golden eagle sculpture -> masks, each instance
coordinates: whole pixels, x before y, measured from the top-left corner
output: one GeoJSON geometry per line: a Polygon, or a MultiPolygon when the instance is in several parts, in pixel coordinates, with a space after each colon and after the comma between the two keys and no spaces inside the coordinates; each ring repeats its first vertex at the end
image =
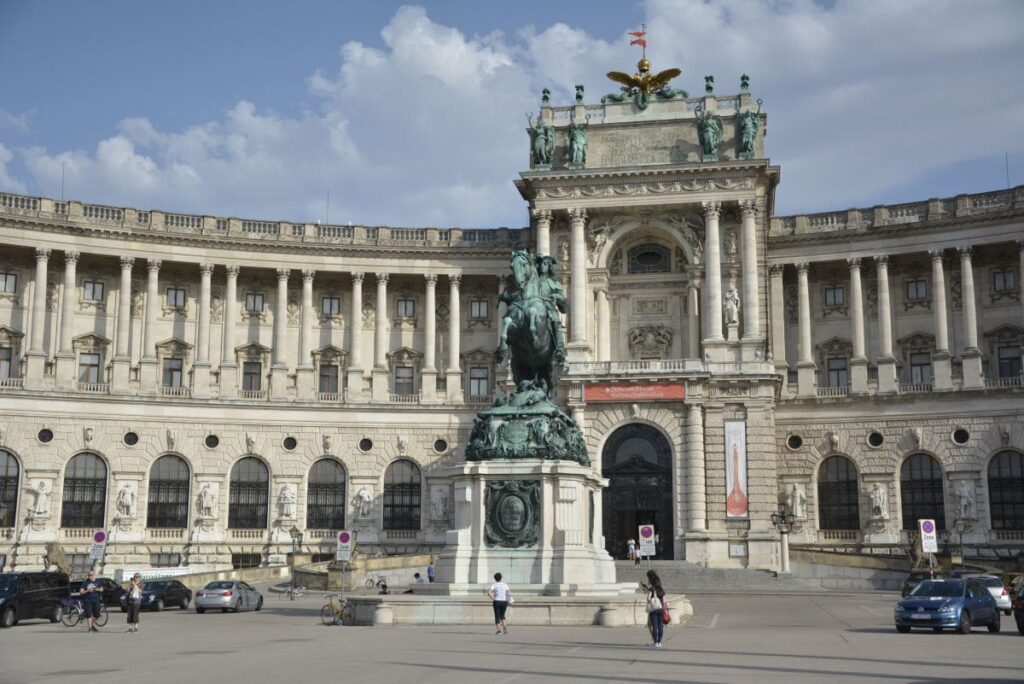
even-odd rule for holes
{"type": "Polygon", "coordinates": [[[637,64],[638,72],[632,75],[622,72],[612,71],[607,74],[609,79],[621,84],[621,92],[603,97],[602,102],[623,102],[631,96],[639,110],[646,109],[651,95],[663,100],[689,97],[685,90],[668,88],[668,82],[682,73],[680,68],[670,68],[657,73],[651,73],[649,60],[642,58],[637,64]]]}

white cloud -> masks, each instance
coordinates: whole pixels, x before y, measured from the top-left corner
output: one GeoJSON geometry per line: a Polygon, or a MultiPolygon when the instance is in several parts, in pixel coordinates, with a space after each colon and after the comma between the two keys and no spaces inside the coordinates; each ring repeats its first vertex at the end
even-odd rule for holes
{"type": "MultiPolygon", "coordinates": [[[[302,116],[284,117],[243,99],[217,119],[174,131],[160,131],[146,118],[123,119],[113,135],[88,150],[51,152],[37,146],[19,150],[33,192],[52,195],[65,165],[68,195],[91,201],[258,218],[322,219],[325,190],[331,189],[331,220],[402,225],[523,225],[527,215],[511,181],[528,165],[524,112],[536,110],[541,87],[551,87],[554,102],[571,102],[574,83],[585,83],[589,103],[616,89],[604,72],[631,68],[638,57],[622,35],[607,42],[565,23],[474,37],[432,21],[421,7],[401,7],[382,30],[380,48],[353,41],[340,47],[338,66],[313,70],[306,81],[312,103],[302,116]]],[[[1018,123],[1024,119],[1024,99],[1014,85],[1023,65],[1024,3],[921,0],[900,3],[843,1],[828,10],[808,0],[756,3],[745,1],[649,0],[645,6],[654,68],[682,65],[681,85],[695,95],[703,89],[703,74],[714,74],[719,93],[734,93],[742,72],[753,75],[753,91],[770,115],[767,151],[784,170],[777,207],[784,212],[870,204],[888,189],[906,185],[957,163],[1024,150],[1018,123]]],[[[7,169],[11,153],[0,147],[0,188],[24,189],[7,169]]]]}
{"type": "Polygon", "coordinates": [[[0,130],[6,130],[21,134],[25,134],[31,132],[31,119],[34,112],[24,112],[16,115],[0,107],[0,130]]]}
{"type": "Polygon", "coordinates": [[[13,153],[6,147],[0,143],[0,190],[5,190],[17,193],[26,193],[26,186],[12,175],[7,168],[7,164],[13,159],[13,153]]]}

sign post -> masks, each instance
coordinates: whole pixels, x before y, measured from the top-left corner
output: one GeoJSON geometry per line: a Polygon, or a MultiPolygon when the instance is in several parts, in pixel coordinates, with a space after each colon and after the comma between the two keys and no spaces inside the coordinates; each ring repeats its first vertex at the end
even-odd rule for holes
{"type": "Polygon", "coordinates": [[[337,543],[337,547],[335,560],[347,562],[351,560],[353,541],[352,532],[345,530],[338,532],[337,543]]]}
{"type": "Polygon", "coordinates": [[[93,568],[95,568],[96,564],[104,559],[105,552],[105,548],[107,540],[107,534],[103,531],[98,531],[94,533],[89,557],[93,568]]]}
{"type": "Polygon", "coordinates": [[[936,525],[934,519],[919,519],[918,521],[922,548],[922,552],[932,554],[938,552],[936,525]]]}
{"type": "Polygon", "coordinates": [[[654,525],[646,524],[639,526],[639,553],[643,556],[647,556],[649,566],[651,558],[656,552],[655,538],[656,538],[654,525]]]}

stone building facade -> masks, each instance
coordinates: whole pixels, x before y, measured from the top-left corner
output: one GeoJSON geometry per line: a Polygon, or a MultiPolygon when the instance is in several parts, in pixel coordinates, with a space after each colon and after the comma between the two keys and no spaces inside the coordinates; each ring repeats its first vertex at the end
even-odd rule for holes
{"type": "Polygon", "coordinates": [[[777,567],[779,542],[769,517],[782,501],[799,517],[792,542],[822,547],[871,548],[909,544],[919,517],[939,519],[945,544],[956,529],[974,553],[1003,554],[1024,550],[1024,393],[1020,373],[1024,326],[1020,281],[1024,264],[1024,188],[806,216],[772,215],[779,170],[763,154],[767,117],[745,89],[738,96],[653,100],[642,110],[631,101],[558,107],[543,103],[536,126],[550,126],[554,150],[515,180],[532,219],[523,229],[402,228],[331,225],[191,215],[0,193],[0,545],[4,568],[39,567],[46,542],[59,542],[82,570],[96,531],[106,531],[105,565],[215,567],[281,563],[294,548],[331,557],[338,529],[355,530],[361,548],[389,552],[442,547],[453,520],[453,493],[440,471],[461,460],[475,412],[503,391],[509,375],[494,360],[510,251],[524,249],[556,257],[570,305],[566,329],[568,360],[558,394],[584,431],[595,467],[610,481],[600,510],[608,549],[618,557],[639,523],[656,524],[658,555],[722,566],[777,567]],[[722,133],[709,154],[697,119],[718,116],[722,133]],[[569,133],[586,120],[586,162],[569,154],[569,133]],[[754,143],[745,147],[739,132],[743,115],[756,119],[754,143]]]}

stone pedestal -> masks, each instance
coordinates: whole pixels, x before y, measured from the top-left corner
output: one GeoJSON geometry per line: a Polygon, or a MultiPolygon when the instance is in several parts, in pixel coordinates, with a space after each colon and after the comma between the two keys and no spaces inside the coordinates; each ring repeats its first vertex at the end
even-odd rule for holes
{"type": "Polygon", "coordinates": [[[201,363],[197,361],[193,368],[192,389],[191,394],[193,398],[208,398],[210,385],[210,372],[211,368],[208,362],[201,363]]]}
{"type": "Polygon", "coordinates": [[[364,397],[364,390],[363,369],[357,367],[353,368],[349,368],[346,375],[347,402],[354,403],[363,403],[366,401],[364,397]]]}
{"type": "Polygon", "coordinates": [[[727,323],[727,340],[730,342],[734,342],[739,340],[739,332],[738,334],[739,327],[738,323],[734,322],[727,323]]]}
{"type": "Polygon", "coordinates": [[[296,371],[296,386],[297,390],[296,397],[297,401],[313,401],[316,397],[316,390],[314,387],[314,368],[310,365],[305,366],[299,366],[296,371]]]}
{"type": "Polygon", "coordinates": [[[114,358],[112,365],[112,377],[111,394],[129,394],[130,365],[130,360],[127,358],[114,358]]]}
{"type": "Polygon", "coordinates": [[[868,380],[867,371],[867,362],[866,358],[861,357],[859,358],[854,358],[850,360],[850,393],[855,395],[866,394],[868,389],[867,384],[868,380]]]}
{"type": "Polygon", "coordinates": [[[151,396],[158,394],[158,359],[150,357],[141,359],[139,366],[139,394],[151,396]]]}
{"type": "Polygon", "coordinates": [[[896,370],[896,360],[892,357],[880,357],[877,362],[878,368],[878,394],[893,394],[898,392],[898,380],[896,370]]]}
{"type": "Polygon", "coordinates": [[[66,391],[73,391],[76,387],[76,356],[72,353],[62,353],[57,354],[55,359],[56,365],[55,371],[56,381],[56,389],[66,391]]]}
{"type": "Polygon", "coordinates": [[[272,366],[271,371],[271,377],[270,398],[276,400],[282,400],[287,398],[288,382],[288,370],[287,366],[272,366]]]}
{"type": "Polygon", "coordinates": [[[952,370],[951,357],[948,352],[941,351],[937,351],[933,353],[932,361],[933,365],[933,391],[948,391],[953,389],[952,382],[952,370]]]}
{"type": "Polygon", "coordinates": [[[816,367],[814,363],[801,362],[797,364],[798,378],[798,397],[813,397],[817,396],[816,367]]]}
{"type": "Polygon", "coordinates": [[[978,389],[984,387],[984,377],[982,373],[982,361],[980,352],[976,349],[968,349],[963,352],[961,356],[962,362],[963,384],[963,388],[968,389],[978,389]]]}
{"type": "Polygon", "coordinates": [[[372,369],[372,401],[379,403],[387,403],[389,400],[389,387],[388,383],[389,379],[389,373],[387,368],[378,368],[372,369]]]}
{"type": "Polygon", "coordinates": [[[26,361],[26,368],[24,385],[26,389],[43,389],[43,380],[46,361],[46,356],[44,352],[38,352],[28,351],[26,361]]]}
{"type": "Polygon", "coordinates": [[[571,342],[566,345],[566,354],[568,362],[581,362],[590,360],[590,354],[591,350],[589,344],[586,342],[571,342]]]}
{"type": "Polygon", "coordinates": [[[220,398],[233,398],[237,397],[238,391],[238,369],[236,364],[221,364],[220,369],[219,385],[220,387],[220,398]]]}
{"type": "Polygon", "coordinates": [[[426,404],[436,404],[441,403],[437,396],[437,376],[438,374],[436,369],[424,369],[421,373],[421,403],[426,404]]]}

